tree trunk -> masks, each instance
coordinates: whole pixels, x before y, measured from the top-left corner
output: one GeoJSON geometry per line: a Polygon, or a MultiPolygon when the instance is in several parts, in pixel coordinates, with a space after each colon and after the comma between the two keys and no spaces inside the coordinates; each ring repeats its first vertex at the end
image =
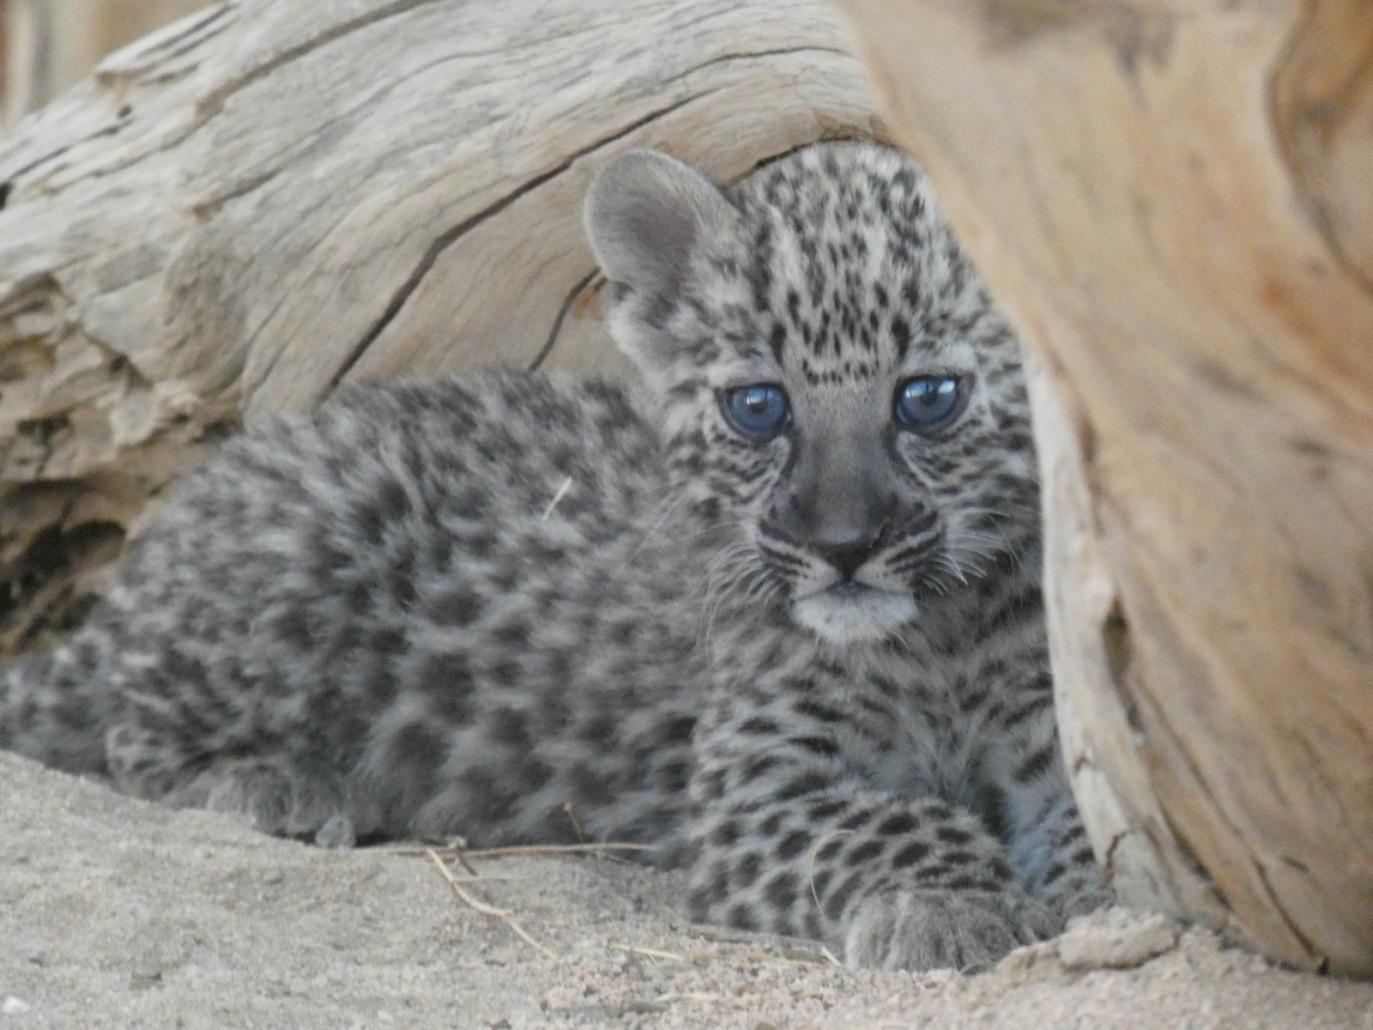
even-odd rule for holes
{"type": "Polygon", "coordinates": [[[1305,967],[1373,974],[1373,6],[1361,0],[1144,2],[1140,0],[843,0],[900,134],[926,161],[958,231],[1040,359],[1034,394],[1047,498],[1049,600],[1054,661],[1073,780],[1095,845],[1126,901],[1169,908],[1229,930],[1274,956],[1305,967]]]}
{"type": "Polygon", "coordinates": [[[618,365],[596,316],[594,263],[580,231],[580,199],[591,172],[619,147],[658,145],[727,178],[763,159],[824,136],[870,134],[875,124],[860,67],[842,48],[838,19],[820,0],[695,0],[691,3],[417,0],[239,0],[217,4],[104,61],[93,80],[22,123],[0,152],[0,651],[13,650],[74,619],[152,496],[227,427],[268,410],[314,404],[343,382],[404,373],[432,374],[490,363],[616,371],[618,365]]]}

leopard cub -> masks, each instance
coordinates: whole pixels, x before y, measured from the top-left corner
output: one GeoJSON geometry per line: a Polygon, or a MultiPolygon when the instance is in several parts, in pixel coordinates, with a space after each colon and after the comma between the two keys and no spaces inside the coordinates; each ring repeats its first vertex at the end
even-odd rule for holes
{"type": "Polygon", "coordinates": [[[246,432],[185,480],[129,553],[111,594],[64,644],[0,671],[0,745],[76,772],[102,774],[131,795],[235,813],[265,831],[344,846],[360,838],[462,835],[475,843],[628,840],[656,844],[661,862],[686,866],[692,917],[828,941],[853,966],[920,968],[984,964],[1105,898],[1058,753],[1042,612],[1036,470],[1018,344],[946,228],[919,169],[898,151],[865,144],[825,144],[780,157],[723,191],[690,167],[651,151],[624,152],[599,171],[586,202],[586,229],[604,273],[611,332],[643,375],[633,387],[499,371],[450,381],[355,387],[306,415],[284,415],[246,432]]]}

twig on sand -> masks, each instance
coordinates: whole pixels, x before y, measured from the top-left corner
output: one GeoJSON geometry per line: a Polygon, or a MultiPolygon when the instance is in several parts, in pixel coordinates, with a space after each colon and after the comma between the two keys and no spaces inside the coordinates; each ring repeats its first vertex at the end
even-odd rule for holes
{"type": "Polygon", "coordinates": [[[654,1001],[664,1005],[676,1002],[687,1002],[713,1004],[726,1001],[725,996],[703,992],[669,992],[658,996],[654,1001]]]}
{"type": "Polygon", "coordinates": [[[453,881],[460,884],[477,883],[520,882],[534,881],[539,878],[532,876],[510,875],[487,875],[478,873],[477,875],[467,876],[453,876],[453,881]]]}
{"type": "Polygon", "coordinates": [[[691,924],[686,931],[688,936],[719,943],[749,946],[760,952],[791,961],[812,964],[826,964],[836,967],[847,975],[848,971],[829,948],[818,942],[808,939],[750,931],[745,931],[705,924],[691,924]]]}
{"type": "Polygon", "coordinates": [[[472,859],[586,854],[595,855],[619,853],[653,853],[662,849],[658,846],[623,842],[589,843],[558,845],[519,845],[481,849],[467,849],[463,853],[472,859]]]}
{"type": "Polygon", "coordinates": [[[569,854],[593,854],[623,852],[648,853],[660,850],[658,846],[632,843],[609,842],[557,845],[517,845],[479,849],[451,847],[404,847],[377,849],[395,854],[424,857],[432,853],[455,858],[460,854],[468,859],[488,859],[512,857],[534,857],[569,854]]]}
{"type": "Polygon", "coordinates": [[[823,956],[828,963],[846,974],[851,975],[848,969],[827,946],[822,945],[818,949],[819,954],[823,956]]]}
{"type": "Polygon", "coordinates": [[[467,857],[464,850],[458,846],[451,849],[453,856],[460,865],[474,878],[479,878],[481,874],[474,864],[473,865],[467,857]]]}
{"type": "Polygon", "coordinates": [[[610,950],[622,952],[641,956],[656,960],[675,962],[687,962],[687,957],[679,953],[656,949],[611,942],[607,946],[610,950]]]}
{"type": "Polygon", "coordinates": [[[434,849],[426,849],[428,855],[440,871],[456,896],[475,911],[501,920],[522,940],[551,960],[556,961],[557,957],[554,953],[531,937],[515,920],[512,912],[489,905],[469,893],[453,875],[434,849]]]}

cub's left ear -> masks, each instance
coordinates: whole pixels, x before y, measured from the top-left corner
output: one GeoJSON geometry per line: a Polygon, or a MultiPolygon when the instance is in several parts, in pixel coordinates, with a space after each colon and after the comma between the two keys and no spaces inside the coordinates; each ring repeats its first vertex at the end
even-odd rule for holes
{"type": "Polygon", "coordinates": [[[653,150],[630,150],[612,159],[595,176],[584,205],[584,225],[597,260],[608,279],[660,302],[672,302],[680,296],[689,279],[692,258],[703,243],[731,231],[738,214],[715,185],[695,168],[653,150]]]}

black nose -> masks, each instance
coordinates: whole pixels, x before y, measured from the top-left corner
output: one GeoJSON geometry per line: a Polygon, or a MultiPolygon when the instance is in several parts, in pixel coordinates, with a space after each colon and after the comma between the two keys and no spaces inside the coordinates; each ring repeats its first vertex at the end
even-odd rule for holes
{"type": "Polygon", "coordinates": [[[813,541],[811,545],[817,554],[830,564],[846,579],[850,579],[874,552],[879,537],[873,535],[834,542],[813,541]]]}

